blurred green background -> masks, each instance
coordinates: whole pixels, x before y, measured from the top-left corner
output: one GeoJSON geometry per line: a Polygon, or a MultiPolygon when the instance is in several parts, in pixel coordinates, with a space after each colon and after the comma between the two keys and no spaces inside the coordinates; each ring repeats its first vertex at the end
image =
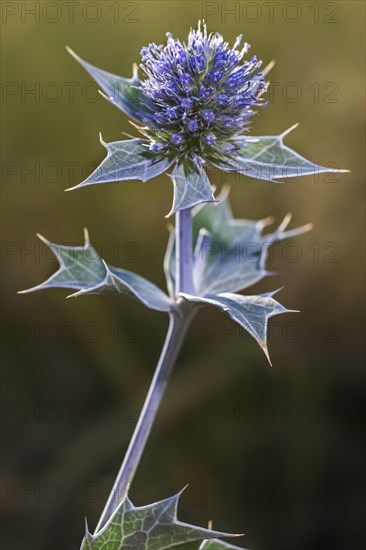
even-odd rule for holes
{"type": "MultiPolygon", "coordinates": [[[[101,130],[106,141],[118,140],[122,131],[136,135],[125,116],[97,95],[89,77],[64,50],[65,43],[93,64],[128,77],[143,45],[163,41],[167,30],[183,40],[200,17],[232,43],[240,32],[265,64],[274,59],[278,62],[269,77],[273,84],[269,106],[253,120],[252,134],[280,133],[297,121],[301,125],[286,142],[312,160],[351,169],[351,174],[313,177],[277,185],[227,176],[235,216],[257,219],[273,214],[278,222],[289,211],[294,213],[293,227],[313,220],[316,229],[285,246],[276,247],[270,266],[280,274],[264,281],[252,291],[267,291],[285,285],[279,296],[285,306],[302,310],[300,314],[277,317],[271,324],[270,350],[274,366],[271,370],[259,348],[222,316],[209,308],[200,313],[190,330],[130,495],[138,505],[171,495],[189,484],[181,500],[180,519],[206,525],[211,518],[216,529],[247,533],[239,544],[257,550],[357,549],[362,547],[364,456],[361,433],[363,384],[362,345],[364,150],[364,2],[354,1],[328,2],[234,2],[154,1],[122,2],[105,0],[101,2],[2,2],[3,159],[2,170],[2,246],[3,442],[6,448],[2,469],[4,550],[78,550],[86,515],[91,529],[95,526],[125,451],[163,343],[168,320],[165,315],[146,310],[130,298],[94,297],[65,301],[66,291],[49,291],[19,297],[15,291],[37,284],[51,274],[56,266],[34,235],[38,231],[54,242],[80,243],[85,225],[106,261],[140,273],[164,288],[162,261],[168,236],[166,215],[172,202],[172,183],[165,175],[145,184],[133,182],[96,186],[66,194],[62,190],[81,181],[105,155],[97,136],[101,130]]],[[[219,189],[224,179],[215,172],[211,180],[219,189]]]]}

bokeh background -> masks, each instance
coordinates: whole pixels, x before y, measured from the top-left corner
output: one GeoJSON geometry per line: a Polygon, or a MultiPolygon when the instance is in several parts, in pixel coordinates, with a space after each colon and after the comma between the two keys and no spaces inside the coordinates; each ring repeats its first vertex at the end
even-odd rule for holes
{"type": "MultiPolygon", "coordinates": [[[[180,519],[206,525],[211,518],[215,528],[247,534],[238,544],[256,550],[361,549],[364,518],[362,420],[363,371],[362,356],[364,144],[364,3],[359,1],[302,2],[86,1],[74,2],[2,2],[3,157],[2,182],[2,342],[3,434],[2,501],[4,524],[2,547],[6,550],[71,550],[79,548],[86,515],[91,529],[95,526],[132,433],[165,336],[167,318],[126,297],[92,297],[67,301],[63,290],[20,296],[15,292],[42,281],[54,271],[56,265],[34,234],[38,231],[54,242],[81,244],[83,227],[88,226],[93,241],[107,262],[138,272],[164,288],[162,262],[168,235],[166,215],[172,200],[172,184],[165,175],[145,184],[133,182],[103,185],[64,194],[63,189],[81,181],[105,155],[97,136],[101,130],[106,141],[118,140],[122,132],[136,134],[123,114],[99,97],[90,78],[65,51],[65,43],[93,64],[128,77],[143,45],[153,41],[160,43],[168,30],[182,40],[202,16],[231,43],[240,32],[264,62],[278,61],[269,78],[273,83],[269,106],[253,120],[252,134],[280,133],[297,121],[302,123],[286,142],[312,160],[351,169],[352,173],[312,178],[277,185],[227,176],[235,215],[254,219],[272,215],[279,221],[289,211],[294,212],[293,225],[314,221],[314,231],[275,249],[270,266],[281,273],[252,289],[264,292],[285,285],[279,296],[284,304],[302,312],[276,318],[271,324],[270,349],[274,365],[271,370],[259,348],[226,318],[210,309],[202,310],[191,328],[130,494],[137,505],[169,496],[189,484],[180,502],[180,519]]],[[[211,180],[219,189],[224,180],[215,172],[211,180]]]]}

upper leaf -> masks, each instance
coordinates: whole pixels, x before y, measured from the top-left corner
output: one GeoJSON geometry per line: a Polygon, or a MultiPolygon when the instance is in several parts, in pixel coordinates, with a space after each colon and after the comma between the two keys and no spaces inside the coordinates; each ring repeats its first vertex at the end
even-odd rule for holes
{"type": "Polygon", "coordinates": [[[237,138],[234,142],[238,149],[226,157],[225,160],[217,159],[213,159],[213,164],[223,170],[230,172],[238,172],[249,177],[270,181],[275,181],[282,178],[291,178],[326,172],[348,172],[348,170],[342,170],[332,167],[321,166],[306,159],[285,145],[283,141],[285,136],[291,131],[299,125],[296,124],[278,136],[242,137],[237,138]]]}
{"type": "Polygon", "coordinates": [[[268,319],[272,316],[293,311],[287,309],[273,298],[274,292],[260,295],[248,296],[230,293],[224,293],[202,297],[194,296],[186,294],[182,294],[187,300],[199,303],[208,304],[215,306],[226,314],[245,329],[257,342],[265,354],[270,364],[271,364],[270,358],[268,353],[267,340],[268,319]]]}
{"type": "Polygon", "coordinates": [[[141,123],[148,109],[148,100],[145,95],[141,86],[140,80],[138,77],[138,68],[136,63],[133,68],[133,76],[129,79],[107,72],[92,65],[80,58],[71,48],[67,47],[68,52],[73,56],[94,79],[104,91],[103,97],[119,108],[130,117],[141,123]]]}
{"type": "Polygon", "coordinates": [[[204,202],[213,202],[214,200],[212,189],[207,175],[205,171],[202,167],[198,166],[193,167],[191,163],[179,163],[174,168],[170,176],[174,185],[174,197],[173,206],[168,216],[180,210],[185,209],[204,202]]]}
{"type": "MultiPolygon", "coordinates": [[[[234,219],[229,203],[226,189],[219,197],[218,203],[214,205],[208,204],[195,208],[193,214],[193,235],[194,241],[193,278],[196,296],[225,292],[236,292],[254,284],[268,274],[265,266],[270,246],[274,242],[298,235],[312,228],[310,224],[291,230],[285,230],[292,217],[288,214],[277,229],[271,233],[263,235],[263,228],[273,220],[268,218],[263,220],[257,221],[234,219]]],[[[173,230],[170,237],[164,264],[169,294],[175,296],[175,235],[173,230]]]]}
{"type": "Polygon", "coordinates": [[[108,143],[104,143],[100,136],[101,143],[107,150],[107,156],[97,169],[85,180],[81,183],[67,190],[70,190],[89,185],[127,180],[140,180],[144,182],[163,173],[173,163],[164,157],[158,157],[148,149],[148,142],[141,139],[134,139],[119,141],[108,143]]]}
{"type": "Polygon", "coordinates": [[[85,231],[85,246],[67,246],[51,243],[43,237],[38,235],[50,248],[55,255],[60,265],[58,271],[41,284],[19,293],[26,293],[56,287],[69,288],[79,291],[68,296],[75,297],[84,294],[117,294],[130,293],[146,306],[155,310],[168,312],[176,308],[171,299],[155,285],[141,276],[122,269],[107,265],[98,255],[96,251],[90,243],[87,231],[85,231]]]}
{"type": "MultiPolygon", "coordinates": [[[[127,497],[118,507],[111,518],[102,530],[93,535],[87,531],[81,546],[81,550],[162,550],[172,548],[182,549],[195,548],[195,545],[189,544],[196,541],[200,543],[205,540],[221,536],[237,536],[214,531],[184,523],[177,520],[177,507],[180,494],[152,504],[136,508],[127,497]]],[[[222,546],[217,548],[226,548],[222,546]]]]}

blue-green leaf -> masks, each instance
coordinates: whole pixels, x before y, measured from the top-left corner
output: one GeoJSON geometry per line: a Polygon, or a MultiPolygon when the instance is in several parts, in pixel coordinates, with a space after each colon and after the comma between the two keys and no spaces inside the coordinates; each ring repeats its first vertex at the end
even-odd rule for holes
{"type": "Polygon", "coordinates": [[[173,163],[165,158],[159,158],[148,149],[148,142],[141,139],[134,139],[119,141],[108,143],[104,143],[100,136],[101,143],[107,150],[107,156],[97,169],[85,180],[81,183],[67,190],[71,190],[89,185],[128,180],[139,180],[144,182],[161,174],[173,163]]]}
{"type": "Polygon", "coordinates": [[[147,99],[144,94],[138,74],[138,67],[135,63],[133,67],[133,76],[129,79],[107,72],[92,65],[80,58],[71,48],[67,47],[68,52],[74,57],[99,85],[104,92],[103,97],[115,105],[130,117],[139,122],[143,122],[144,115],[147,111],[147,99]]]}
{"type": "Polygon", "coordinates": [[[168,216],[180,210],[182,210],[204,202],[214,202],[213,192],[207,175],[204,169],[199,166],[194,166],[189,163],[179,163],[174,168],[170,176],[174,185],[174,195],[173,206],[168,216]]]}
{"type": "MultiPolygon", "coordinates": [[[[291,219],[291,215],[287,215],[277,229],[263,236],[263,228],[273,221],[269,218],[257,221],[234,219],[229,204],[227,190],[223,190],[216,204],[200,205],[194,209],[193,218],[194,253],[193,262],[193,279],[196,295],[215,294],[222,292],[235,292],[245,289],[259,281],[269,273],[266,269],[266,261],[271,244],[303,233],[311,229],[311,223],[288,231],[286,228],[291,219]]],[[[172,230],[165,258],[164,266],[168,289],[171,296],[175,295],[175,236],[172,230]]]]}
{"type": "Polygon", "coordinates": [[[266,136],[238,138],[235,143],[238,148],[236,152],[225,158],[225,161],[215,160],[213,164],[223,170],[230,172],[237,172],[256,179],[271,181],[327,172],[348,172],[348,170],[343,170],[332,167],[321,166],[306,159],[285,145],[283,140],[288,133],[298,126],[298,123],[278,136],[266,136]]]}
{"type": "Polygon", "coordinates": [[[155,285],[141,276],[122,269],[107,265],[98,255],[96,251],[90,243],[87,231],[85,229],[85,246],[66,246],[52,243],[39,235],[41,239],[52,251],[56,257],[60,266],[57,272],[44,282],[34,287],[19,292],[26,293],[51,288],[70,288],[78,291],[68,297],[75,297],[84,294],[131,294],[146,306],[155,310],[169,312],[176,308],[173,301],[161,290],[155,285]]]}
{"type": "Polygon", "coordinates": [[[190,544],[197,541],[199,547],[202,541],[220,536],[230,537],[239,535],[227,534],[199,527],[181,522],[177,519],[177,508],[181,492],[179,494],[150,505],[135,507],[128,498],[121,503],[102,530],[93,535],[87,530],[80,550],[163,550],[173,548],[181,549],[196,548],[190,544]]]}
{"type": "Polygon", "coordinates": [[[268,351],[267,342],[267,334],[268,320],[271,316],[294,311],[287,309],[273,298],[274,292],[260,295],[248,296],[230,293],[223,293],[215,295],[207,295],[203,297],[194,296],[186,294],[181,295],[189,301],[205,304],[209,304],[218,308],[230,317],[247,331],[258,343],[271,364],[268,351]]]}

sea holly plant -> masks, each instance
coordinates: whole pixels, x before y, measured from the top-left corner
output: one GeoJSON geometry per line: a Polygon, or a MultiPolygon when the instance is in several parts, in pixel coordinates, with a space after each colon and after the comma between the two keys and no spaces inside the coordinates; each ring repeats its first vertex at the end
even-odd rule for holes
{"type": "Polygon", "coordinates": [[[271,232],[266,228],[274,222],[269,218],[257,221],[234,219],[229,203],[229,191],[225,188],[216,198],[207,173],[210,167],[272,182],[322,172],[343,171],[313,163],[286,146],[283,139],[293,127],[280,135],[252,136],[248,134],[250,121],[256,110],[266,105],[264,97],[267,87],[265,75],[270,68],[260,71],[261,63],[255,56],[248,57],[249,44],[241,46],[242,36],[238,37],[231,48],[218,32],[208,34],[205,25],[198,24],[198,29],[190,31],[187,43],[181,42],[168,33],[166,45],[150,44],[141,51],[141,79],[135,64],[131,78],[123,78],[89,64],[69,49],[70,53],[97,82],[103,96],[127,115],[141,136],[102,144],[107,149],[107,156],[93,173],[77,187],[127,180],[147,181],[165,172],[171,178],[175,191],[169,215],[175,214],[175,228],[171,230],[164,262],[167,287],[166,293],[144,277],[106,263],[90,243],[88,232],[84,229],[84,245],[68,246],[53,243],[40,236],[57,258],[60,268],[43,283],[24,292],[59,287],[73,290],[69,297],[78,297],[85,294],[130,294],[149,308],[169,314],[169,328],[157,367],[137,425],[108,500],[93,534],[87,526],[81,550],[161,550],[171,548],[186,550],[221,550],[239,548],[219,539],[231,535],[183,523],[176,518],[180,494],[146,506],[136,507],[129,501],[128,488],[133,480],[180,349],[192,319],[200,307],[209,306],[217,308],[247,331],[258,344],[270,362],[266,337],[268,322],[272,316],[290,312],[275,297],[276,291],[255,295],[248,293],[248,288],[271,273],[266,270],[267,249],[274,243],[312,229],[310,224],[294,229],[287,229],[291,219],[290,214],[271,232]]]}

